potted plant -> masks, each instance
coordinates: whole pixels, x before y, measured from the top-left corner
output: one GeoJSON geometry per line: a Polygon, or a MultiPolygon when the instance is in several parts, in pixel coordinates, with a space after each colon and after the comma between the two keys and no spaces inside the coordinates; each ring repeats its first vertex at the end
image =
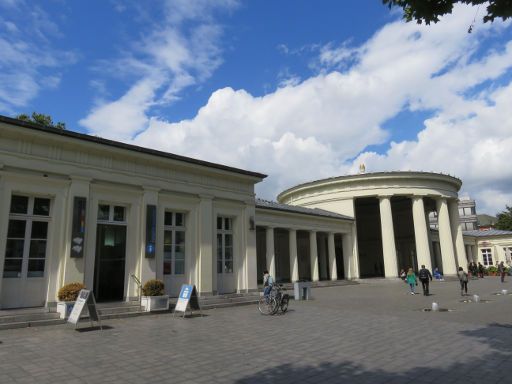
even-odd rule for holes
{"type": "Polygon", "coordinates": [[[497,274],[497,267],[493,266],[489,266],[487,269],[487,274],[490,276],[496,276],[497,274]]]}
{"type": "Polygon", "coordinates": [[[59,313],[61,319],[65,319],[69,317],[80,290],[85,289],[85,285],[83,283],[76,282],[67,284],[59,289],[58,294],[57,313],[59,313]]]}
{"type": "Polygon", "coordinates": [[[146,282],[142,288],[141,304],[145,311],[161,311],[169,309],[169,296],[165,295],[164,284],[161,280],[153,279],[146,282]]]}

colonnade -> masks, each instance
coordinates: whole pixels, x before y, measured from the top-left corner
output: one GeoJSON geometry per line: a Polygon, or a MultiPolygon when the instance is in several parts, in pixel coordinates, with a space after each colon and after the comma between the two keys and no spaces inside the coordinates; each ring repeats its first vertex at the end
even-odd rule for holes
{"type": "MultiPolygon", "coordinates": [[[[295,282],[299,280],[299,264],[297,242],[297,229],[287,229],[289,234],[289,250],[290,278],[291,282],[295,282]]],[[[319,259],[317,237],[318,230],[303,230],[309,233],[309,248],[311,275],[311,281],[320,281],[319,259]]],[[[276,258],[274,234],[275,227],[265,226],[266,234],[266,264],[269,272],[272,276],[276,276],[276,258]]],[[[335,232],[325,232],[327,235],[327,255],[328,271],[330,280],[338,280],[336,255],[335,248],[335,232]]],[[[340,233],[344,242],[347,234],[340,233]]],[[[348,258],[344,255],[343,259],[345,264],[348,258]]]]}
{"type": "MultiPolygon", "coordinates": [[[[465,248],[459,223],[458,205],[456,200],[442,197],[432,197],[428,196],[436,201],[436,210],[438,217],[439,241],[443,267],[443,273],[447,275],[455,275],[458,265],[466,268],[467,261],[465,248]]],[[[391,196],[379,196],[379,205],[380,211],[385,277],[396,277],[398,273],[397,259],[391,202],[391,196]]],[[[411,196],[417,262],[419,266],[424,265],[432,271],[431,254],[431,243],[429,235],[428,214],[425,209],[424,196],[411,196]]]]}

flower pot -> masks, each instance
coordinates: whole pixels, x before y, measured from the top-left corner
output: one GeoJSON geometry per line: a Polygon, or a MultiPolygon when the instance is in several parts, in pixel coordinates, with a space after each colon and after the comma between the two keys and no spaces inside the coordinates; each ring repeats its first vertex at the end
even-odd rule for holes
{"type": "Polygon", "coordinates": [[[169,295],[163,295],[161,296],[142,296],[141,303],[142,306],[146,312],[155,311],[164,311],[169,309],[169,295]]]}
{"type": "Polygon", "coordinates": [[[74,301],[61,301],[57,302],[57,307],[56,312],[60,314],[60,318],[63,319],[67,319],[69,316],[72,310],[75,303],[74,301]]]}

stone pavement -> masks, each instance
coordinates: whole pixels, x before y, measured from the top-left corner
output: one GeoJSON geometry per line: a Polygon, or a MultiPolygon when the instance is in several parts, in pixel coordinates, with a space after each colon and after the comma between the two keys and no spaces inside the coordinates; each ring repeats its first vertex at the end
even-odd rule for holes
{"type": "Polygon", "coordinates": [[[512,383],[512,295],[498,296],[492,294],[506,287],[512,294],[512,282],[501,284],[497,277],[469,282],[470,294],[477,293],[488,303],[461,303],[458,281],[434,282],[431,287],[432,296],[409,295],[405,284],[401,281],[365,280],[359,285],[315,289],[313,301],[290,302],[290,312],[283,315],[261,316],[255,306],[209,310],[204,318],[174,319],[170,314],[106,321],[111,328],[101,331],[78,332],[68,325],[0,331],[0,383],[299,383],[512,383]],[[429,308],[433,300],[453,312],[424,313],[421,308],[429,308]]]}

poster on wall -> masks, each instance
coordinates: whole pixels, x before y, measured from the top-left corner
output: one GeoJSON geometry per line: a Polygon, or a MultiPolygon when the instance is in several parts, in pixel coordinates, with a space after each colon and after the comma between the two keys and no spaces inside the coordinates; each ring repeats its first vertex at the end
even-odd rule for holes
{"type": "Polygon", "coordinates": [[[146,216],[146,231],[145,258],[155,258],[156,233],[156,205],[147,205],[146,216]]]}
{"type": "Polygon", "coordinates": [[[79,258],[83,257],[84,251],[85,230],[86,208],[86,197],[81,197],[75,196],[73,203],[72,229],[71,238],[71,252],[70,256],[74,258],[79,258]]]}

